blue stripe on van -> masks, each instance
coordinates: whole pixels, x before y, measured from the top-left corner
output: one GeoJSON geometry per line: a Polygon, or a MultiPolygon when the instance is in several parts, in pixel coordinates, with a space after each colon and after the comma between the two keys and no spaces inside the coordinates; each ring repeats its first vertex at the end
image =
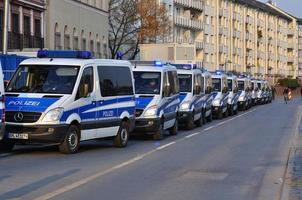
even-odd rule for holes
{"type": "Polygon", "coordinates": [[[153,99],[155,97],[139,97],[137,98],[136,99],[136,108],[143,109],[145,109],[153,99]]]}

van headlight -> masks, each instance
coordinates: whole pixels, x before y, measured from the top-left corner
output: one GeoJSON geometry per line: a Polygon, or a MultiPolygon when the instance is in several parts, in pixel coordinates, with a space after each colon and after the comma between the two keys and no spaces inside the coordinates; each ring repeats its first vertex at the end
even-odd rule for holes
{"type": "Polygon", "coordinates": [[[220,104],[221,100],[219,99],[215,99],[213,102],[213,106],[220,106],[220,104]]]}
{"type": "Polygon", "coordinates": [[[150,107],[145,111],[144,116],[147,117],[156,116],[157,112],[157,106],[152,106],[150,107]]]}
{"type": "Polygon", "coordinates": [[[240,96],[239,99],[239,101],[245,101],[245,99],[246,101],[245,96],[240,96]]]}
{"type": "Polygon", "coordinates": [[[180,110],[188,110],[190,106],[190,102],[186,101],[182,103],[180,107],[180,110]]]}
{"type": "Polygon", "coordinates": [[[56,108],[54,109],[53,109],[47,112],[42,121],[43,122],[54,122],[59,121],[63,113],[63,108],[56,108]]]}

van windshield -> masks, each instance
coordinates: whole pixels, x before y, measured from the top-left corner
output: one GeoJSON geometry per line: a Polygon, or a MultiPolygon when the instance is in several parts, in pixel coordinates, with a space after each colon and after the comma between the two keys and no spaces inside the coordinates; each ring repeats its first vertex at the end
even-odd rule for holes
{"type": "Polygon", "coordinates": [[[244,89],[244,81],[238,81],[238,89],[241,91],[245,90],[244,89]]]}
{"type": "Polygon", "coordinates": [[[178,74],[179,84],[180,92],[191,92],[192,90],[192,75],[188,74],[178,74]]]}
{"type": "Polygon", "coordinates": [[[134,72],[135,86],[135,93],[138,94],[160,94],[161,82],[161,73],[159,72],[134,72]]]}
{"type": "Polygon", "coordinates": [[[73,66],[66,66],[44,65],[24,66],[19,67],[9,83],[8,87],[6,88],[6,92],[31,93],[40,93],[63,94],[71,94],[73,90],[77,78],[79,67],[73,66]]]}
{"type": "Polygon", "coordinates": [[[227,80],[228,84],[228,91],[232,91],[232,82],[234,82],[230,79],[227,80]]]}
{"type": "Polygon", "coordinates": [[[221,89],[221,79],[219,78],[213,78],[212,81],[213,87],[213,91],[219,92],[223,91],[221,89]]]}

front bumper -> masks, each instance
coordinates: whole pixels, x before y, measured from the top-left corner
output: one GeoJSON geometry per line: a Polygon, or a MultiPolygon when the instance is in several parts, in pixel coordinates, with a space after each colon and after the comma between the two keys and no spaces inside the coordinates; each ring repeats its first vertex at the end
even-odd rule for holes
{"type": "Polygon", "coordinates": [[[139,132],[143,132],[147,134],[151,132],[154,132],[158,130],[160,126],[161,121],[160,118],[151,118],[149,119],[136,119],[135,122],[135,126],[134,130],[136,133],[139,132]]]}
{"type": "Polygon", "coordinates": [[[30,126],[16,125],[12,125],[6,124],[5,132],[4,137],[6,139],[13,140],[17,142],[20,141],[27,143],[62,143],[68,130],[69,126],[68,124],[52,125],[46,125],[30,126]],[[13,139],[9,138],[9,134],[12,134],[10,133],[21,134],[28,134],[28,139],[13,139]]]}
{"type": "Polygon", "coordinates": [[[222,111],[222,107],[220,106],[212,106],[212,114],[215,115],[216,115],[222,111]]]}
{"type": "Polygon", "coordinates": [[[191,111],[180,111],[179,113],[178,120],[179,118],[178,122],[181,124],[187,123],[189,121],[193,118],[193,112],[191,111]]]}

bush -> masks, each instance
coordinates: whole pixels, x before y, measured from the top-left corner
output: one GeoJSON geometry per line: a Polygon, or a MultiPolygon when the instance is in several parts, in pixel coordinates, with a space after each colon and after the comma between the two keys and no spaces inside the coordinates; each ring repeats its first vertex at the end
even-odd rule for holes
{"type": "Polygon", "coordinates": [[[284,79],[279,79],[278,82],[281,86],[286,87],[292,88],[294,89],[300,86],[298,80],[296,79],[290,79],[286,78],[284,79]]]}

